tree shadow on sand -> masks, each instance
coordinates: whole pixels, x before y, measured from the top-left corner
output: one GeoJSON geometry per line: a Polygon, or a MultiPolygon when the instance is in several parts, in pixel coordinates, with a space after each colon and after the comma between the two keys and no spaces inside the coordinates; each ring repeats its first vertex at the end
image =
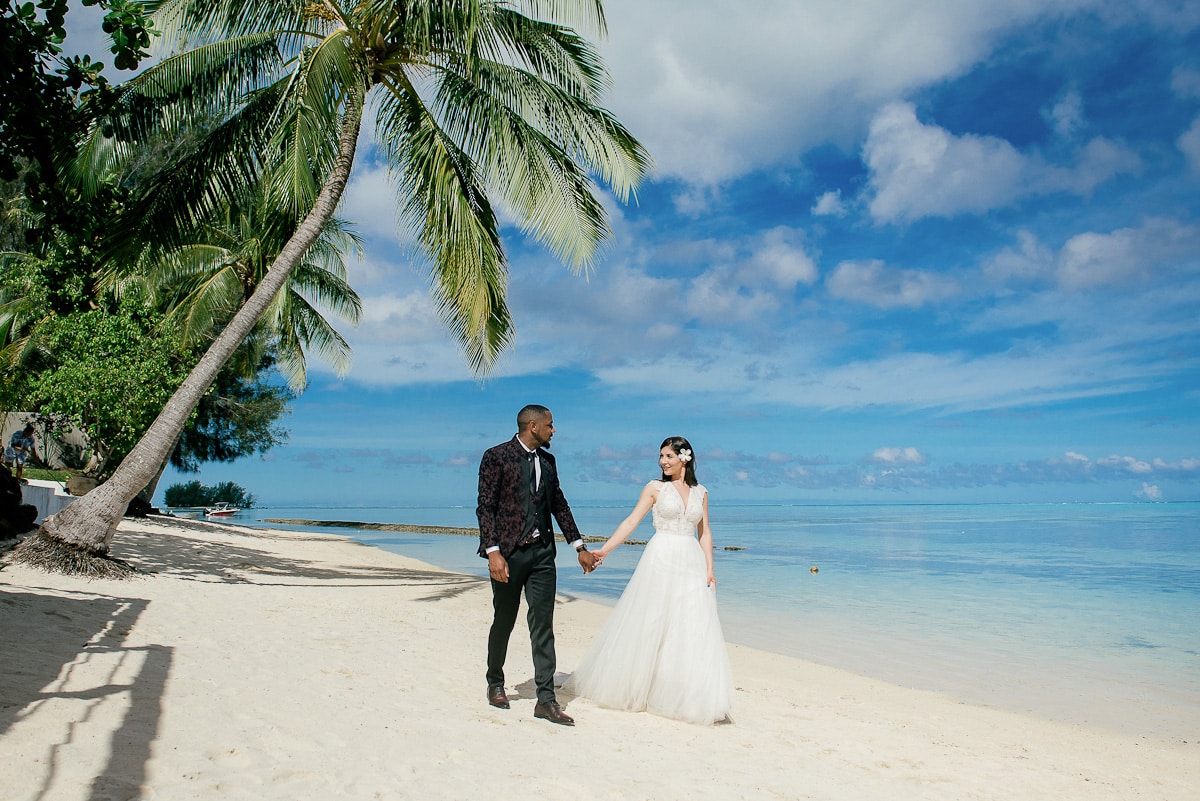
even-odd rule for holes
{"type": "Polygon", "coordinates": [[[145,778],[145,768],[159,729],[163,693],[174,652],[170,647],[156,645],[129,647],[123,641],[149,603],[144,599],[57,590],[44,594],[0,589],[0,642],[33,643],[33,647],[23,649],[20,663],[7,659],[0,691],[0,735],[7,735],[16,727],[23,727],[26,742],[36,742],[41,757],[29,769],[41,773],[42,792],[36,797],[49,798],[62,791],[69,760],[77,758],[79,742],[94,742],[98,736],[108,736],[110,747],[89,751],[108,755],[107,765],[98,765],[87,797],[96,801],[118,797],[137,797],[145,778]]]}
{"type": "Polygon", "coordinates": [[[145,574],[167,575],[187,580],[265,585],[348,587],[355,586],[429,586],[436,590],[420,600],[432,601],[452,598],[487,583],[484,578],[435,570],[360,564],[328,564],[266,552],[254,547],[255,541],[270,540],[284,542],[327,541],[336,540],[350,546],[368,548],[372,546],[328,536],[297,537],[293,534],[283,535],[264,529],[223,528],[207,524],[191,524],[205,533],[205,539],[199,540],[174,535],[172,528],[189,528],[184,520],[167,524],[148,524],[154,531],[122,531],[114,541],[113,552],[145,574]]]}
{"type": "Polygon", "coordinates": [[[263,530],[225,529],[203,524],[204,540],[179,535],[179,522],[164,524],[148,523],[145,529],[121,532],[113,542],[113,554],[135,566],[141,575],[130,582],[130,593],[118,595],[28,586],[27,590],[0,585],[0,643],[23,643],[22,660],[16,665],[11,647],[0,650],[0,738],[19,730],[29,749],[40,755],[34,767],[41,787],[35,798],[52,798],[61,793],[68,776],[92,775],[88,801],[139,796],[161,721],[163,695],[174,657],[174,648],[162,645],[129,646],[124,641],[150,602],[136,596],[138,583],[164,578],[206,582],[317,587],[336,592],[340,587],[428,587],[431,592],[414,600],[429,602],[447,600],[487,584],[487,579],[439,571],[365,564],[330,564],[268,552],[254,546],[264,540],[295,542],[332,539],[327,536],[300,537],[263,530]],[[108,739],[109,748],[86,748],[85,753],[96,754],[96,765],[81,766],[70,761],[79,757],[79,743],[108,739]]]}

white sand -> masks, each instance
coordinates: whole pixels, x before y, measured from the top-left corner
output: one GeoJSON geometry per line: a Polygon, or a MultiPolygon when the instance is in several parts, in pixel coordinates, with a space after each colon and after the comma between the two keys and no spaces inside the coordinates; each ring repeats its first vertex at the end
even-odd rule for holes
{"type": "MultiPolygon", "coordinates": [[[[486,705],[482,674],[491,595],[484,579],[449,573],[338,537],[177,522],[126,522],[112,551],[154,574],[131,581],[90,581],[50,575],[11,565],[0,571],[0,793],[6,801],[245,799],[655,799],[868,799],[1200,800],[1200,739],[1162,743],[996,711],[743,647],[730,646],[737,691],[733,725],[702,727],[640,714],[604,710],[560,695],[579,725],[562,728],[532,717],[532,670],[525,631],[514,632],[508,666],[513,709],[500,711],[486,705]]],[[[570,671],[608,610],[601,606],[563,598],[556,621],[560,671],[570,671]]]]}

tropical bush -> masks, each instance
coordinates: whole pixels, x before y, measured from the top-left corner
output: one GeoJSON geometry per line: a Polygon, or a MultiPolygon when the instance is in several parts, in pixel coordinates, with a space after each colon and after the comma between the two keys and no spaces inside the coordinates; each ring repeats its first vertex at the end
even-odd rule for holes
{"type": "Polygon", "coordinates": [[[233,482],[221,482],[214,485],[203,485],[197,479],[181,484],[174,484],[165,490],[164,501],[167,507],[193,507],[212,506],[220,502],[226,502],[242,508],[252,507],[255,502],[254,496],[241,486],[233,482]]]}

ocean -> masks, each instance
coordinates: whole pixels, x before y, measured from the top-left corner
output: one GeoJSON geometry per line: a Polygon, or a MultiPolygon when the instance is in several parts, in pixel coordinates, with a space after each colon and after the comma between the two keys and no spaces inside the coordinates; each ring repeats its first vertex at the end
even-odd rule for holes
{"type": "MultiPolygon", "coordinates": [[[[713,505],[710,511],[717,546],[715,564],[723,627],[728,641],[811,661],[904,686],[948,694],[964,702],[1168,740],[1200,741],[1200,504],[786,505],[713,505]]],[[[268,526],[271,518],[475,527],[474,507],[408,507],[277,507],[248,509],[231,522],[268,526]]],[[[338,528],[326,530],[458,572],[486,576],[486,562],[475,555],[475,538],[338,528]]],[[[612,605],[631,574],[642,549],[627,545],[614,552],[599,571],[583,577],[569,548],[559,547],[559,592],[612,605]]],[[[630,506],[572,505],[582,532],[606,537],[628,512],[630,506]]],[[[647,539],[653,534],[647,518],[632,538],[647,539]]]]}

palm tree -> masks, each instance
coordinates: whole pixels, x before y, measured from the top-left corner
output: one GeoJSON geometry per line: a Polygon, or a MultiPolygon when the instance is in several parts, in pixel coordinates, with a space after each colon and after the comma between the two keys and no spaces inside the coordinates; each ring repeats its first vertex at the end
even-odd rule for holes
{"type": "Polygon", "coordinates": [[[605,33],[601,0],[165,0],[147,3],[172,55],[130,83],[121,114],[104,122],[82,158],[104,151],[131,153],[147,131],[180,128],[199,118],[218,121],[198,147],[161,176],[132,221],[154,227],[166,241],[261,179],[278,205],[302,220],[265,275],[110,480],[49,519],[14,557],[60,570],[90,572],[107,549],[126,505],[153,476],[193,408],[224,363],[253,328],[334,213],[351,172],[364,111],[370,109],[382,155],[389,165],[402,218],[413,227],[430,264],[432,289],[444,319],[463,346],[472,369],[484,372],[511,340],[514,330],[505,301],[508,269],[491,196],[497,197],[532,235],[574,270],[587,270],[611,231],[593,185],[593,175],[626,202],[651,165],[647,152],[599,102],[608,82],[601,57],[573,27],[605,33]]]}
{"type": "MultiPolygon", "coordinates": [[[[192,233],[187,243],[165,251],[159,238],[150,241],[142,259],[133,268],[123,261],[113,262],[100,276],[99,287],[119,294],[133,286],[151,296],[156,307],[165,314],[164,324],[177,328],[184,345],[191,347],[208,343],[249,298],[294,230],[296,220],[273,207],[260,185],[245,203],[228,203],[192,233]]],[[[330,313],[352,324],[358,323],[362,309],[361,299],[348,281],[344,255],[350,251],[361,252],[362,241],[341,218],[332,217],[291,274],[283,290],[276,295],[253,333],[243,342],[244,356],[241,360],[253,375],[267,349],[295,392],[302,392],[307,383],[307,352],[314,351],[341,376],[350,367],[351,348],[325,315],[330,313]]]]}

